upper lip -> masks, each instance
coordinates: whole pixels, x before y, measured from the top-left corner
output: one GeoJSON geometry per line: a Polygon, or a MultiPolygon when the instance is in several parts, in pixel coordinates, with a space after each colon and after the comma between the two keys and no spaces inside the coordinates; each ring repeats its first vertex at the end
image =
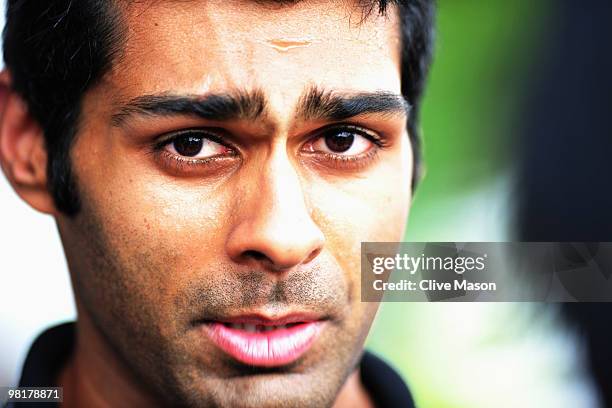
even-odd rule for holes
{"type": "Polygon", "coordinates": [[[293,313],[273,316],[254,313],[252,314],[245,314],[219,318],[210,319],[206,319],[205,322],[215,322],[237,324],[250,324],[268,326],[276,326],[297,323],[305,323],[323,320],[323,316],[313,313],[293,313]]]}

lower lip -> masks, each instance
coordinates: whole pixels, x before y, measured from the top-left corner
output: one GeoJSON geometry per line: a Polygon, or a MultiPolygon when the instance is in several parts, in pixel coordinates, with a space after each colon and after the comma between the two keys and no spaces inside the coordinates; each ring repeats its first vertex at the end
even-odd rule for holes
{"type": "Polygon", "coordinates": [[[271,367],[280,366],[292,363],[298,359],[308,351],[320,333],[322,321],[301,323],[292,327],[262,332],[252,332],[228,327],[221,323],[213,322],[204,325],[204,330],[215,345],[232,357],[240,362],[254,366],[271,367]]]}

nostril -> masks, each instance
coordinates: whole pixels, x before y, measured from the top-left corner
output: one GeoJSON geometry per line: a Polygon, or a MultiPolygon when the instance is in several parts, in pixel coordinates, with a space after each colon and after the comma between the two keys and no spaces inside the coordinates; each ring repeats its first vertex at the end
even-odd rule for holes
{"type": "Polygon", "coordinates": [[[303,260],[303,263],[306,264],[310,262],[316,258],[322,251],[322,248],[318,248],[314,250],[313,250],[305,260],[303,260]]]}
{"type": "Polygon", "coordinates": [[[254,250],[248,250],[243,253],[243,257],[250,258],[260,261],[268,259],[266,255],[261,252],[254,250]]]}

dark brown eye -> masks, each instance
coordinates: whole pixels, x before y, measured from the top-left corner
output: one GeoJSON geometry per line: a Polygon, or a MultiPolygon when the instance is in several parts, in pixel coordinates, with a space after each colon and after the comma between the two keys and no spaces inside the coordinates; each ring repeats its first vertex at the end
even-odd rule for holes
{"type": "Polygon", "coordinates": [[[375,143],[371,141],[369,137],[367,137],[365,132],[356,129],[348,128],[335,128],[324,131],[315,141],[308,145],[307,149],[313,151],[337,155],[338,156],[357,156],[366,152],[375,147],[375,143]]]}
{"type": "Polygon", "coordinates": [[[212,140],[214,136],[202,131],[196,130],[188,130],[176,134],[175,136],[164,143],[164,149],[178,156],[197,159],[201,159],[230,153],[232,150],[219,142],[212,140]]]}
{"type": "Polygon", "coordinates": [[[355,138],[355,134],[351,132],[347,131],[334,131],[324,136],[326,146],[330,149],[329,150],[335,153],[341,153],[345,152],[350,149],[354,142],[355,138]]]}
{"type": "Polygon", "coordinates": [[[175,139],[172,144],[177,154],[188,157],[193,157],[199,154],[202,149],[204,144],[204,140],[202,137],[198,137],[190,135],[186,135],[184,136],[180,136],[175,139]]]}

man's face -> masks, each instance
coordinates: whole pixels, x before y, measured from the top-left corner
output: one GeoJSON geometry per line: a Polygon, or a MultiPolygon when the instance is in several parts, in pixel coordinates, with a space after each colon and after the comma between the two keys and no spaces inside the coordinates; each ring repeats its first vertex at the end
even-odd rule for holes
{"type": "Polygon", "coordinates": [[[400,97],[400,25],[393,9],[384,18],[375,12],[364,20],[361,8],[351,3],[311,1],[281,6],[260,1],[220,1],[131,2],[122,9],[127,29],[123,51],[107,77],[85,95],[80,129],[71,155],[83,209],[75,219],[59,217],[59,224],[72,272],[80,318],[87,318],[142,383],[168,402],[228,406],[329,406],[356,362],[378,305],[360,302],[360,242],[401,240],[409,207],[412,155],[406,128],[406,113],[400,97]]]}

